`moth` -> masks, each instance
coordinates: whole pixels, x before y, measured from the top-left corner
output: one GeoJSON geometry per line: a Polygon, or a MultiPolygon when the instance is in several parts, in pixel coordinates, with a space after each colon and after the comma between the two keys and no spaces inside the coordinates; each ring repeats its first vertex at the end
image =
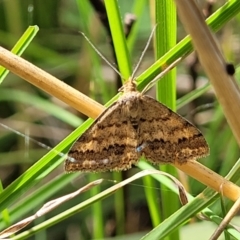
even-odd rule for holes
{"type": "Polygon", "coordinates": [[[68,157],[65,162],[65,171],[70,172],[80,171],[87,172],[120,171],[129,169],[142,157],[154,164],[178,163],[183,164],[190,160],[195,160],[203,157],[209,154],[209,147],[204,137],[200,131],[188,121],[158,101],[137,91],[136,83],[131,77],[126,84],[121,89],[123,95],[100,115],[89,129],[83,133],[73,145],[68,153],[68,157]]]}
{"type": "MultiPolygon", "coordinates": [[[[120,90],[123,94],[120,98],[103,112],[95,121],[92,126],[81,135],[69,150],[68,157],[65,161],[65,169],[68,173],[77,171],[90,172],[119,171],[130,169],[132,165],[137,163],[141,157],[145,157],[149,161],[154,164],[178,163],[183,164],[190,160],[195,160],[203,157],[209,155],[209,147],[203,135],[198,129],[185,119],[164,105],[149,96],[143,94],[152,84],[172,68],[173,68],[180,59],[177,60],[163,71],[144,89],[142,93],[138,91],[134,77],[137,70],[149,45],[155,29],[154,27],[145,48],[136,67],[128,81],[124,84],[120,90]]],[[[117,73],[121,75],[105,58],[90,41],[86,36],[82,33],[85,38],[96,51],[117,73]]]]}

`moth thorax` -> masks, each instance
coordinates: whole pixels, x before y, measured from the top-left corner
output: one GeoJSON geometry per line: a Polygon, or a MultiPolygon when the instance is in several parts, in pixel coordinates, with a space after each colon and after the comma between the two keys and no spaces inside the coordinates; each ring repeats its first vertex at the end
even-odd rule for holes
{"type": "Polygon", "coordinates": [[[129,78],[127,82],[125,83],[121,89],[121,91],[126,92],[124,93],[129,92],[133,92],[137,90],[136,84],[134,80],[135,79],[129,78]]]}
{"type": "Polygon", "coordinates": [[[132,97],[132,101],[130,101],[126,102],[126,106],[129,118],[135,120],[133,119],[138,119],[140,115],[141,113],[142,115],[142,110],[138,103],[138,96],[137,94],[133,96],[132,97]]]}

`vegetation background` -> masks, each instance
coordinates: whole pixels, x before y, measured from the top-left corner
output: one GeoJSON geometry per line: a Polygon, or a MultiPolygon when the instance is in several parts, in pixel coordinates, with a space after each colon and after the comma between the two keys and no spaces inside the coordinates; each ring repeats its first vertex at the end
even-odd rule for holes
{"type": "MultiPolygon", "coordinates": [[[[162,194],[167,194],[170,190],[155,180],[138,180],[102,201],[80,208],[79,212],[68,217],[64,220],[41,228],[41,224],[47,220],[86,200],[112,185],[111,180],[121,181],[138,172],[138,168],[134,168],[126,172],[120,173],[88,174],[64,174],[62,159],[54,165],[44,165],[43,171],[32,180],[22,185],[18,193],[2,191],[3,196],[11,196],[14,201],[7,198],[1,209],[2,215],[0,222],[1,229],[30,215],[42,206],[47,201],[71,192],[93,180],[102,177],[109,180],[99,187],[81,195],[35,221],[30,227],[39,226],[39,231],[26,233],[21,237],[16,235],[16,239],[96,239],[126,235],[123,238],[139,239],[165,219],[163,212],[168,207],[162,200],[162,194]]],[[[0,1],[0,44],[7,49],[11,49],[29,25],[37,25],[40,30],[24,53],[22,57],[94,99],[103,104],[112,98],[121,84],[118,77],[89,45],[80,32],[84,32],[111,63],[116,63],[108,34],[103,26],[95,9],[97,1],[79,0],[55,1],[27,0],[0,1]]],[[[82,114],[16,76],[10,73],[2,83],[0,90],[0,112],[1,122],[51,147],[55,146],[67,136],[87,118],[82,114]]],[[[201,160],[203,164],[221,175],[225,176],[232,168],[238,159],[239,153],[239,148],[227,124],[221,109],[214,96],[213,90],[209,90],[200,97],[182,107],[179,112],[201,129],[211,148],[211,156],[201,160]]],[[[7,188],[12,182],[27,178],[29,168],[49,151],[45,148],[16,134],[8,129],[0,128],[0,177],[3,189],[7,188]]],[[[155,1],[136,1],[118,0],[122,21],[127,13],[135,13],[137,27],[131,29],[128,39],[128,44],[132,66],[136,64],[150,34],[153,24],[155,1]]],[[[192,54],[184,60],[178,68],[177,75],[176,93],[178,98],[190,93],[196,94],[208,81],[197,61],[196,55],[192,54]]],[[[216,36],[227,60],[237,65],[239,61],[239,14],[233,16],[232,20],[222,27],[216,36]]],[[[210,224],[200,225],[195,223],[199,221],[194,217],[180,233],[171,230],[169,239],[192,239],[199,233],[203,240],[203,228],[205,233],[210,224]]],[[[187,190],[193,197],[205,190],[205,186],[181,173],[180,177],[187,190]]],[[[148,68],[154,61],[154,47],[150,46],[145,56],[139,73],[148,68]]],[[[183,26],[177,21],[177,42],[186,36],[183,26]]],[[[208,11],[209,15],[223,5],[226,1],[216,1],[208,11]]],[[[211,205],[211,209],[221,216],[222,211],[218,200],[211,205]]],[[[206,10],[209,5],[208,1],[199,1],[202,8],[206,10]]],[[[175,209],[179,208],[179,203],[175,201],[175,209]]],[[[226,209],[232,203],[226,202],[226,209]]],[[[192,98],[187,95],[188,102],[192,98]]],[[[154,94],[153,90],[148,94],[154,94]]]]}

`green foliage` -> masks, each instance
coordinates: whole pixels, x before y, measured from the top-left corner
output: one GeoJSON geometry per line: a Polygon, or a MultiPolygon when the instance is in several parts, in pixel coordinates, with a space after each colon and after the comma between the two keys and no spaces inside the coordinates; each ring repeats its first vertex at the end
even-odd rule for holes
{"type": "MultiPolygon", "coordinates": [[[[57,101],[23,80],[11,74],[6,77],[7,73],[3,69],[1,77],[0,98],[1,118],[5,118],[4,123],[48,145],[57,147],[43,155],[42,148],[7,130],[1,132],[0,138],[1,166],[0,175],[3,186],[0,195],[0,209],[2,213],[0,228],[3,229],[33,213],[45,202],[68,193],[87,184],[94,179],[102,177],[119,181],[134,174],[138,170],[134,168],[125,173],[108,173],[99,175],[83,174],[66,174],[63,170],[64,157],[60,157],[58,153],[66,153],[71,145],[92,123],[90,119],[81,124],[85,118],[74,113],[68,108],[57,101]],[[72,132],[75,127],[82,125],[72,132]]],[[[30,28],[27,37],[23,37],[16,45],[16,54],[21,53],[29,45],[23,57],[100,102],[110,104],[118,97],[111,72],[103,61],[91,48],[78,31],[84,32],[104,54],[109,59],[113,59],[110,47],[106,40],[106,34],[88,0],[68,1],[37,1],[32,4],[9,0],[0,3],[0,44],[11,50],[29,25],[37,25],[40,30],[36,36],[37,27],[30,28]]],[[[48,214],[43,221],[37,224],[30,230],[17,235],[13,239],[24,239],[50,228],[45,239],[56,239],[61,235],[79,234],[80,239],[103,238],[113,232],[129,234],[133,231],[140,233],[143,239],[162,239],[170,235],[204,208],[208,216],[221,216],[222,208],[214,191],[191,179],[186,182],[189,192],[190,203],[171,214],[171,210],[166,204],[169,199],[165,198],[162,205],[161,195],[178,194],[172,183],[164,177],[155,176],[128,186],[125,190],[119,189],[114,196],[110,193],[103,195],[99,193],[113,184],[108,183],[81,195],[48,214]],[[163,221],[163,212],[171,216],[163,221]],[[137,223],[146,218],[146,225],[137,223]],[[141,215],[144,208],[149,209],[145,215],[141,215]],[[139,232],[147,229],[148,235],[139,232]],[[195,197],[199,192],[203,195],[195,197]]],[[[150,33],[152,10],[148,1],[112,1],[108,0],[106,6],[120,71],[125,79],[131,75],[133,65],[140,54],[150,33]],[[127,41],[125,39],[122,23],[123,16],[127,11],[137,13],[137,20],[127,41]]],[[[203,110],[201,113],[204,124],[196,120],[195,124],[199,125],[207,139],[211,149],[211,155],[200,162],[222,175],[226,175],[232,169],[232,181],[237,182],[239,149],[227,124],[220,107],[216,103],[210,111],[203,110]]],[[[140,90],[160,72],[161,67],[180,57],[188,55],[192,50],[189,37],[183,39],[177,45],[172,44],[174,36],[170,31],[169,36],[162,38],[157,29],[157,61],[153,60],[154,53],[150,50],[146,55],[142,72],[136,79],[140,90]],[[159,57],[166,49],[172,48],[164,55],[159,57]],[[150,67],[149,58],[154,62],[150,67]]],[[[184,107],[183,114],[189,111],[188,103],[198,98],[198,106],[204,106],[215,101],[212,94],[206,95],[210,87],[205,79],[205,86],[185,93],[176,91],[174,72],[170,77],[171,84],[163,88],[164,81],[157,85],[158,95],[163,96],[167,103],[170,98],[170,108],[177,109],[184,107]],[[176,101],[175,92],[182,97],[176,101]]],[[[235,16],[240,10],[240,2],[231,0],[217,11],[207,20],[214,31],[221,29],[223,37],[225,31],[235,32],[235,25],[239,24],[239,18],[234,19],[224,30],[224,24],[235,16]]],[[[140,162],[138,168],[144,169],[153,167],[145,162],[140,162]]],[[[156,8],[156,15],[168,10],[167,5],[162,10],[156,8]]],[[[240,239],[239,233],[230,228],[229,232],[240,239]]],[[[178,202],[173,201],[171,208],[178,209],[178,202]]],[[[166,27],[176,28],[175,21],[166,27]]],[[[228,38],[221,45],[229,45],[228,38]]],[[[168,32],[163,23],[163,32],[168,32]]],[[[180,32],[182,27],[179,23],[178,27],[180,32]]],[[[156,1],[160,6],[162,1],[156,1]]],[[[181,72],[184,67],[180,65],[181,72]]]]}

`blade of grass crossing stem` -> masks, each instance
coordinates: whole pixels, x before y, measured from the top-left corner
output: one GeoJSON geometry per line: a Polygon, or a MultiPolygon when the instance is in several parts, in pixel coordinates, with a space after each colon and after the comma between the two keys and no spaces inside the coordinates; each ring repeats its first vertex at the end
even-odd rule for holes
{"type": "MultiPolygon", "coordinates": [[[[156,30],[155,59],[159,59],[173,47],[176,45],[176,8],[173,1],[156,0],[156,22],[158,25],[156,30]]],[[[157,93],[157,99],[159,100],[173,110],[176,110],[176,72],[174,68],[167,74],[158,82],[156,87],[157,93]]]]}
{"type": "MultiPolygon", "coordinates": [[[[160,58],[173,47],[176,45],[176,34],[177,30],[176,25],[176,7],[173,1],[156,0],[156,22],[158,25],[156,32],[156,38],[155,55],[156,59],[160,58]]],[[[176,70],[174,69],[165,75],[163,79],[156,84],[157,99],[173,110],[176,111],[176,70]]],[[[163,218],[166,219],[176,211],[179,207],[179,200],[176,195],[169,191],[161,191],[161,197],[163,208],[162,207],[163,214],[163,218]]],[[[170,165],[162,165],[160,169],[174,176],[177,176],[177,169],[170,165]]],[[[167,239],[172,239],[176,240],[180,238],[179,231],[175,231],[169,235],[167,239]]]]}
{"type": "MultiPolygon", "coordinates": [[[[142,180],[145,187],[144,189],[145,195],[147,202],[151,218],[151,221],[154,227],[156,227],[161,221],[161,214],[160,216],[161,211],[159,203],[155,200],[160,198],[156,190],[155,182],[153,178],[149,176],[147,176],[142,179],[142,180]]],[[[150,15],[151,19],[154,19],[155,15],[155,5],[154,1],[150,1],[150,15]]],[[[153,25],[155,24],[154,22],[153,25]]]]}
{"type": "MultiPolygon", "coordinates": [[[[113,41],[119,69],[122,75],[126,79],[121,80],[125,80],[130,77],[132,72],[130,55],[129,54],[123,29],[123,25],[121,19],[119,8],[117,1],[113,0],[111,1],[105,1],[105,4],[107,13],[113,41]]],[[[116,222],[117,227],[116,232],[120,234],[124,234],[125,212],[125,207],[124,194],[123,189],[118,189],[121,191],[117,191],[114,197],[115,204],[116,222]]],[[[117,172],[112,176],[120,182],[122,179],[122,172],[117,172]]]]}
{"type": "MultiPolygon", "coordinates": [[[[11,51],[11,52],[17,54],[15,55],[21,56],[21,55],[25,50],[31,42],[37,33],[39,29],[37,26],[30,26],[28,28],[17,42],[11,51]]],[[[1,84],[3,80],[7,75],[9,72],[10,71],[4,68],[5,67],[0,66],[0,84],[1,84]]]]}
{"type": "Polygon", "coordinates": [[[122,23],[118,4],[116,0],[112,0],[110,1],[105,1],[105,4],[109,21],[110,29],[111,29],[112,37],[119,68],[120,71],[125,80],[126,80],[131,76],[132,70],[130,56],[128,51],[125,37],[122,23]]]}

